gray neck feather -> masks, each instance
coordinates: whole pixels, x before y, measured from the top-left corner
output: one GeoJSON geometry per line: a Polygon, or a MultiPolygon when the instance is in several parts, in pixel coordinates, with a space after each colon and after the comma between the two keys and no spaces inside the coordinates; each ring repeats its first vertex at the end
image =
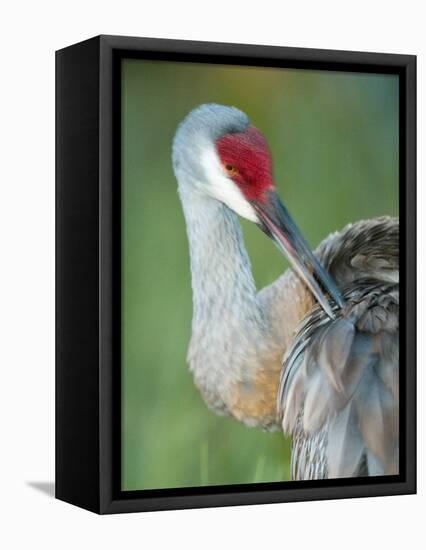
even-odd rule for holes
{"type": "Polygon", "coordinates": [[[190,249],[193,298],[193,312],[192,335],[188,356],[190,367],[194,373],[196,383],[210,406],[217,411],[226,413],[227,393],[235,381],[251,380],[261,364],[262,354],[267,351],[270,331],[267,326],[252,274],[250,262],[243,240],[242,230],[236,215],[222,203],[200,193],[191,186],[180,186],[179,190],[185,216],[190,249]]]}

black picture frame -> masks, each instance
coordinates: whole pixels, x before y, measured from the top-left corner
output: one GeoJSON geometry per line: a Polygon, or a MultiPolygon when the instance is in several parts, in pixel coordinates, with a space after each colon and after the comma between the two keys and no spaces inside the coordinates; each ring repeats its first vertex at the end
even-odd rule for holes
{"type": "Polygon", "coordinates": [[[126,512],[388,495],[415,493],[416,487],[416,130],[416,56],[408,55],[306,49],[110,36],[99,36],[56,52],[56,497],[100,514],[126,512]],[[120,112],[118,106],[120,91],[120,59],[130,57],[164,60],[399,74],[400,108],[401,333],[400,406],[401,445],[400,472],[397,476],[170,489],[123,492],[120,488],[120,234],[120,112]]]}

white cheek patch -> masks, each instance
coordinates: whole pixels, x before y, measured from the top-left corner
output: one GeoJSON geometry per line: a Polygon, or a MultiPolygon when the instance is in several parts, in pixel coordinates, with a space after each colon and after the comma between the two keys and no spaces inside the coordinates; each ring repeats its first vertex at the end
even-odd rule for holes
{"type": "Polygon", "coordinates": [[[239,188],[231,179],[227,177],[219,161],[216,151],[211,148],[207,148],[203,152],[201,161],[205,171],[208,190],[209,194],[214,198],[224,203],[232,210],[242,217],[248,220],[256,223],[259,221],[255,211],[250,203],[246,199],[239,188]]]}

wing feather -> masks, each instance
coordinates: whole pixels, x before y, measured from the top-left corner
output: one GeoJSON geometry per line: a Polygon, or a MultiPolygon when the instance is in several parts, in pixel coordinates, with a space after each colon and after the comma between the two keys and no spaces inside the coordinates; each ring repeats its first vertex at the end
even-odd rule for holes
{"type": "Polygon", "coordinates": [[[320,477],[344,477],[361,475],[363,463],[367,466],[367,474],[372,475],[379,471],[389,474],[397,473],[398,463],[398,294],[396,284],[365,280],[349,286],[344,293],[348,305],[345,311],[338,313],[336,320],[329,320],[318,307],[304,321],[285,360],[284,369],[279,394],[279,409],[282,415],[283,429],[297,439],[298,455],[293,475],[301,479],[313,474],[315,469],[308,465],[308,460],[313,456],[311,440],[320,433],[324,433],[323,450],[325,455],[324,466],[320,477]]]}
{"type": "Polygon", "coordinates": [[[349,402],[346,406],[330,423],[328,430],[327,454],[328,474],[328,478],[345,477],[353,477],[360,469],[361,462],[365,451],[364,442],[361,435],[358,424],[356,411],[353,403],[349,402]]]}
{"type": "Polygon", "coordinates": [[[397,218],[382,217],[346,226],[342,231],[329,235],[320,245],[315,253],[334,279],[345,296],[347,307],[344,312],[335,310],[336,320],[329,320],[318,306],[310,310],[299,326],[284,359],[278,396],[278,410],[281,416],[283,430],[293,436],[292,472],[295,479],[393,474],[398,470],[399,362],[399,222],[397,218]]]}

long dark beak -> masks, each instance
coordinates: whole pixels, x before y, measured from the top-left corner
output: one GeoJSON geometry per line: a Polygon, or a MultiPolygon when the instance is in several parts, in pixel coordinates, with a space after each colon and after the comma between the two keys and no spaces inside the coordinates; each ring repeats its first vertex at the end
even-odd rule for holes
{"type": "Polygon", "coordinates": [[[334,318],[333,310],[326,292],[341,309],[345,304],[341,294],[333,280],[313,254],[299,229],[282,203],[275,191],[269,191],[266,202],[253,201],[252,205],[258,215],[261,229],[274,240],[278,247],[288,258],[293,268],[306,284],[328,316],[334,318]]]}

